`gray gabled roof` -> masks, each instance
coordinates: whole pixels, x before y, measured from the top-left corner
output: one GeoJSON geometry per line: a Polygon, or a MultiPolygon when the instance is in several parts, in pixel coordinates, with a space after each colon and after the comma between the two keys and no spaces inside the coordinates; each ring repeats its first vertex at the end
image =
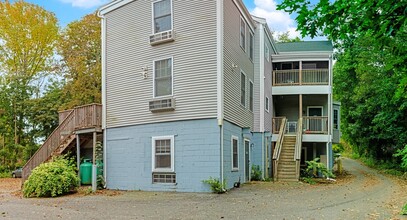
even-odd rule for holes
{"type": "Polygon", "coordinates": [[[333,50],[333,46],[331,41],[302,41],[300,42],[279,43],[276,44],[276,45],[278,52],[317,52],[315,51],[324,52],[332,52],[333,50]]]}

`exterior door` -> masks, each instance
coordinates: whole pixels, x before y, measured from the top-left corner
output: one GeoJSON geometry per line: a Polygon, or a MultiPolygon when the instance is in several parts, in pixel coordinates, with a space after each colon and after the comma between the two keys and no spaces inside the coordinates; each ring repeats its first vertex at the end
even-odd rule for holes
{"type": "MultiPolygon", "coordinates": [[[[307,129],[308,129],[311,131],[317,132],[322,131],[322,119],[320,118],[312,118],[308,120],[308,125],[307,129]]],[[[323,107],[315,106],[317,107],[308,107],[308,116],[315,117],[322,117],[323,107]]]]}
{"type": "Polygon", "coordinates": [[[245,149],[245,178],[246,182],[250,181],[250,141],[245,139],[244,141],[245,149]]]}

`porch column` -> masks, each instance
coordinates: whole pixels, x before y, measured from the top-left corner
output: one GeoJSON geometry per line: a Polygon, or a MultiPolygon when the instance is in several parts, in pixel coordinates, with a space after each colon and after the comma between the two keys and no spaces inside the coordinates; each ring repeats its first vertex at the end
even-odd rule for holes
{"type": "Polygon", "coordinates": [[[299,61],[299,85],[302,85],[302,61],[299,61]]]}
{"type": "Polygon", "coordinates": [[[77,166],[78,172],[79,182],[79,186],[81,185],[80,174],[80,139],[79,134],[76,134],[76,140],[77,156],[76,154],[77,158],[77,166]]]}
{"type": "Polygon", "coordinates": [[[302,118],[302,111],[303,113],[302,106],[302,94],[299,94],[299,118],[302,118]]]}

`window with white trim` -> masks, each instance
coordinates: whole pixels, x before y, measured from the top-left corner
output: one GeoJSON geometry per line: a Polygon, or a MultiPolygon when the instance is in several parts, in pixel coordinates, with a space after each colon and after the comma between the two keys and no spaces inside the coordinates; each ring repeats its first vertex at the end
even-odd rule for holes
{"type": "Polygon", "coordinates": [[[242,17],[240,20],[240,45],[243,50],[246,51],[246,24],[242,17]]]}
{"type": "Polygon", "coordinates": [[[252,93],[254,93],[253,88],[253,82],[251,81],[249,81],[249,110],[252,111],[253,111],[253,107],[254,103],[253,102],[253,98],[254,94],[252,93]]]}
{"type": "Polygon", "coordinates": [[[270,53],[269,49],[267,45],[265,45],[265,57],[268,62],[270,59],[270,53]]]}
{"type": "Polygon", "coordinates": [[[239,158],[238,145],[239,147],[238,138],[236,136],[232,136],[231,140],[232,140],[231,146],[232,150],[232,170],[238,170],[239,168],[239,158]]]}
{"type": "Polygon", "coordinates": [[[249,57],[252,61],[253,60],[254,52],[254,36],[252,32],[250,30],[249,41],[249,57]]]}
{"type": "Polygon", "coordinates": [[[269,98],[267,97],[265,97],[265,109],[268,113],[269,111],[269,98]]]}
{"type": "Polygon", "coordinates": [[[244,73],[242,71],[241,74],[241,98],[240,102],[241,100],[241,105],[246,106],[246,77],[244,73]]]}
{"type": "Polygon", "coordinates": [[[171,4],[171,0],[160,0],[153,3],[153,23],[154,33],[158,33],[170,30],[172,29],[172,19],[171,4]]]}
{"type": "Polygon", "coordinates": [[[156,137],[152,137],[152,171],[155,173],[170,173],[174,172],[174,136],[158,136],[156,137]]]}
{"type": "Polygon", "coordinates": [[[154,61],[154,97],[167,96],[172,95],[172,58],[162,60],[154,61]]]}

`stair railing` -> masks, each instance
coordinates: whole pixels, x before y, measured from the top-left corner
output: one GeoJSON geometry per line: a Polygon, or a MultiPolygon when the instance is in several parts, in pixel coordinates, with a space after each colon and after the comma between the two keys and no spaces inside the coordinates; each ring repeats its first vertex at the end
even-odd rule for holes
{"type": "Polygon", "coordinates": [[[43,162],[47,160],[51,155],[65,140],[67,138],[71,135],[75,128],[74,111],[71,111],[55,130],[49,136],[44,143],[34,154],[27,162],[24,166],[22,170],[22,184],[28,178],[32,170],[43,162]]]}
{"type": "Polygon", "coordinates": [[[286,131],[287,118],[283,118],[280,127],[279,132],[279,136],[277,140],[273,156],[273,165],[274,173],[273,171],[274,176],[274,180],[276,180],[277,179],[278,165],[280,157],[282,145],[284,140],[284,135],[286,131]]]}
{"type": "Polygon", "coordinates": [[[297,129],[296,139],[294,155],[294,160],[296,163],[296,178],[299,179],[300,169],[301,157],[302,139],[302,133],[303,119],[299,117],[297,125],[298,126],[297,129]]]}

